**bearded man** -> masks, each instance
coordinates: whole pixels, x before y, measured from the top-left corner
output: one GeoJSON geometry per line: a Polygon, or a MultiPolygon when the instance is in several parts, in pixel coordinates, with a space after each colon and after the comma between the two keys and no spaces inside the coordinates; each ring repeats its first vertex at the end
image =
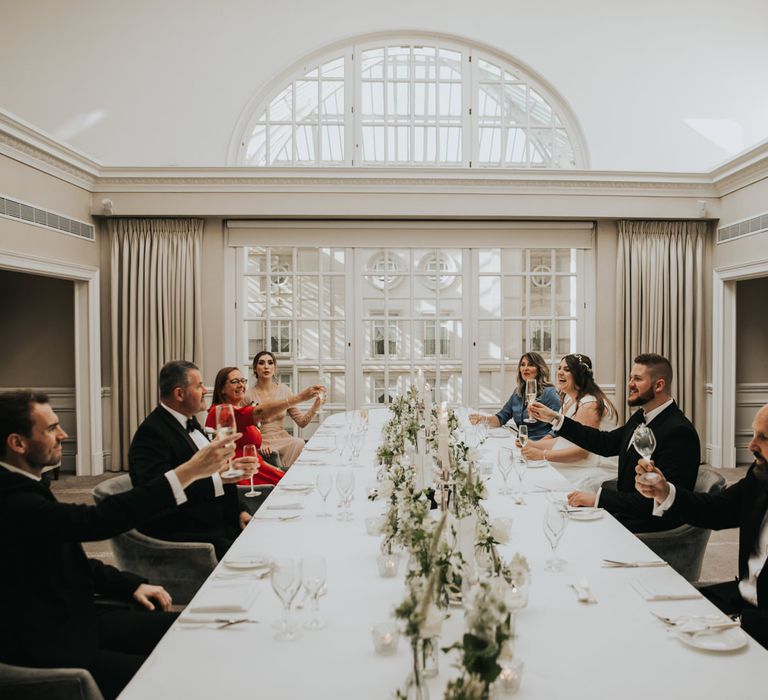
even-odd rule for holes
{"type": "Polygon", "coordinates": [[[742,628],[768,649],[768,530],[768,405],[764,405],[756,414],[753,424],[753,435],[749,448],[755,459],[744,478],[717,494],[694,493],[669,482],[651,462],[640,460],[636,467],[636,488],[642,495],[655,500],[653,514],[663,520],[669,517],[680,519],[695,526],[717,530],[739,527],[738,579],[701,588],[701,592],[726,614],[741,616],[742,628]],[[648,472],[654,472],[660,476],[654,483],[648,483],[640,477],[648,472]]]}

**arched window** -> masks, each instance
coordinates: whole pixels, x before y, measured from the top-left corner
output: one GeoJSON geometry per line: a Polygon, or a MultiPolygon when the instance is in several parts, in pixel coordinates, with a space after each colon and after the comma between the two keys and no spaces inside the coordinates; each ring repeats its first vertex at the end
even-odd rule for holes
{"type": "Polygon", "coordinates": [[[545,168],[586,168],[586,152],[577,122],[562,98],[527,69],[486,49],[449,39],[411,37],[386,40],[379,38],[334,49],[288,72],[280,85],[257,98],[238,130],[232,155],[238,166],[411,166],[545,168]]]}

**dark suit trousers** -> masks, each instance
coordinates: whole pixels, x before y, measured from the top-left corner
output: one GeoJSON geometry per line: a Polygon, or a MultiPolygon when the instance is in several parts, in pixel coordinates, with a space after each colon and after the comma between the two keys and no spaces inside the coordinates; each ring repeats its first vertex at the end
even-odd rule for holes
{"type": "Polygon", "coordinates": [[[178,613],[153,612],[140,610],[109,609],[98,613],[100,647],[86,669],[90,671],[106,700],[112,700],[119,695],[175,620],[178,613]]]}

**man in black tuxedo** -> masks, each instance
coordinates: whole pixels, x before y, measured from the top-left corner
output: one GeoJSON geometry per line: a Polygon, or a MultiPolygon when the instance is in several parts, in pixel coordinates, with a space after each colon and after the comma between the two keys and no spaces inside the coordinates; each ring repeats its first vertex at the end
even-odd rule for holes
{"type": "Polygon", "coordinates": [[[656,439],[656,447],[652,457],[666,476],[692,492],[695,485],[700,461],[700,442],[695,428],[679,409],[669,393],[672,376],[672,367],[668,360],[660,355],[647,353],[637,356],[634,360],[628,383],[628,406],[643,408],[634,413],[625,425],[612,431],[603,431],[583,425],[551,410],[539,403],[534,403],[528,411],[537,419],[550,421],[558,434],[591,452],[605,456],[618,456],[618,476],[616,484],[606,481],[596,494],[577,491],[568,494],[568,501],[570,506],[598,506],[607,510],[632,532],[648,532],[669,529],[679,526],[683,522],[673,517],[663,520],[652,517],[652,505],[635,491],[635,466],[640,456],[631,443],[634,430],[643,421],[650,427],[656,439]]]}
{"type": "MultiPolygon", "coordinates": [[[[209,443],[195,415],[206,409],[205,400],[206,390],[199,370],[193,363],[184,361],[170,361],[162,367],[159,377],[160,404],[148,415],[138,428],[132,440],[128,453],[130,474],[134,486],[144,485],[192,458],[194,454],[209,443]]],[[[180,507],[160,513],[139,529],[147,535],[173,541],[201,541],[213,544],[218,558],[222,557],[251,518],[247,510],[240,505],[235,484],[241,477],[224,481],[217,472],[211,478],[198,481],[187,490],[187,502],[180,507]]]]}
{"type": "Polygon", "coordinates": [[[93,599],[96,593],[135,602],[149,610],[169,611],[172,600],[163,587],[150,585],[143,579],[86,557],[80,542],[103,540],[132,528],[158,511],[174,507],[176,489],[183,493],[195,481],[217,472],[234,452],[230,440],[216,441],[168,474],[126,493],[115,495],[94,506],[59,503],[41,476],[43,468],[61,462],[61,443],[67,436],[44,394],[20,391],[0,395],[0,560],[4,565],[0,583],[0,660],[12,664],[37,667],[68,667],[89,669],[107,700],[118,695],[174,620],[172,613],[97,607],[93,599]]]}
{"type": "Polygon", "coordinates": [[[641,460],[636,467],[636,488],[643,495],[653,500],[654,508],[653,514],[664,520],[672,518],[700,527],[718,530],[739,527],[738,579],[705,587],[700,589],[716,606],[729,615],[740,614],[743,629],[768,649],[768,510],[768,404],[757,412],[753,424],[753,435],[749,448],[755,459],[744,478],[717,494],[692,493],[689,489],[678,488],[651,463],[641,460]],[[658,480],[649,484],[640,477],[649,472],[657,473],[658,480]]]}

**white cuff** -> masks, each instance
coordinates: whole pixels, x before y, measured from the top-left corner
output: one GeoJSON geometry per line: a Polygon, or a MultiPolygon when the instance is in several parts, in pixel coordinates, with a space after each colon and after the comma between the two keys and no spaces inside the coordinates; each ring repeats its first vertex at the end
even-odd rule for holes
{"type": "Polygon", "coordinates": [[[663,516],[668,509],[673,505],[676,494],[676,489],[673,483],[669,483],[669,493],[666,499],[660,504],[654,500],[654,507],[652,513],[655,516],[663,516]]]}
{"type": "Polygon", "coordinates": [[[218,472],[211,477],[213,482],[214,488],[214,493],[215,497],[219,497],[224,495],[224,489],[222,480],[221,476],[218,472]]]}
{"type": "Polygon", "coordinates": [[[595,502],[594,507],[599,507],[599,502],[602,491],[602,487],[599,487],[597,491],[595,497],[595,502]]]}
{"type": "Polygon", "coordinates": [[[558,432],[562,427],[564,420],[564,416],[562,413],[558,413],[555,419],[551,423],[554,432],[558,432]]]}
{"type": "Polygon", "coordinates": [[[170,470],[164,474],[171,487],[177,506],[179,506],[187,502],[187,498],[183,488],[174,470],[170,470]]]}

